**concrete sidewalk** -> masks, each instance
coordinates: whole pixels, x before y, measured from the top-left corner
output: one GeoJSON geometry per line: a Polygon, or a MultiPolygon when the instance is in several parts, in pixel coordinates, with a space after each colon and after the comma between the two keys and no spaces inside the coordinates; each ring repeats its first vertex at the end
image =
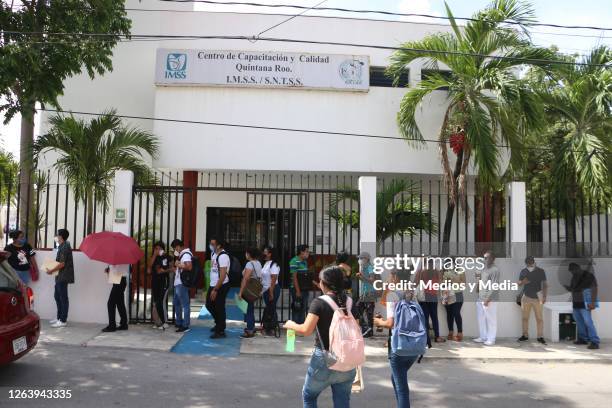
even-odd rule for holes
{"type": "MultiPolygon", "coordinates": [[[[426,351],[425,359],[463,359],[485,361],[565,362],[583,362],[612,364],[612,349],[611,345],[602,344],[600,350],[589,350],[584,346],[577,346],[570,343],[550,343],[545,346],[533,341],[520,343],[513,339],[500,339],[495,346],[485,346],[474,342],[470,339],[466,339],[462,342],[448,341],[444,343],[434,343],[432,348],[426,351]]],[[[285,351],[285,337],[278,338],[258,336],[242,341],[241,354],[290,356],[295,355],[309,356],[314,346],[314,336],[304,338],[296,337],[295,353],[289,353],[285,351]]],[[[371,360],[387,360],[386,338],[382,336],[366,339],[366,357],[371,360]]]]}
{"type": "MultiPolygon", "coordinates": [[[[460,359],[484,361],[569,362],[583,362],[612,364],[612,346],[603,343],[600,350],[589,350],[585,347],[566,343],[550,343],[546,346],[533,342],[519,343],[512,339],[500,339],[495,346],[484,346],[467,339],[460,343],[449,341],[445,343],[437,344],[427,351],[425,359],[460,359]]],[[[176,343],[182,338],[182,334],[175,333],[173,326],[164,331],[153,329],[151,325],[140,324],[129,326],[129,330],[110,333],[101,333],[102,325],[79,323],[69,323],[68,327],[57,329],[49,327],[48,321],[41,321],[41,335],[39,341],[44,344],[57,344],[90,347],[101,347],[169,352],[176,343]]],[[[304,338],[296,337],[295,353],[286,353],[285,348],[285,335],[280,338],[266,337],[259,335],[251,339],[242,339],[239,354],[270,356],[310,356],[314,345],[314,337],[304,338]]],[[[366,340],[366,354],[369,360],[383,360],[387,359],[386,337],[381,335],[366,340]]],[[[193,326],[209,326],[212,321],[195,321],[193,326]]],[[[229,322],[229,327],[242,325],[238,322],[229,322]]]]}

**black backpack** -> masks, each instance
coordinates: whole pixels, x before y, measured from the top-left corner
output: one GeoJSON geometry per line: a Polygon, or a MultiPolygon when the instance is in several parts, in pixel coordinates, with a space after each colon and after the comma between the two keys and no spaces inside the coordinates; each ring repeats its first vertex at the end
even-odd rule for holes
{"type": "Polygon", "coordinates": [[[236,286],[240,286],[242,279],[242,275],[243,269],[241,264],[239,260],[234,256],[224,250],[219,253],[217,260],[222,254],[226,254],[230,259],[230,265],[228,273],[229,281],[230,285],[235,287],[236,286]]]}
{"type": "Polygon", "coordinates": [[[271,305],[266,306],[263,313],[261,322],[264,330],[267,332],[274,332],[275,337],[280,337],[280,327],[278,321],[278,316],[275,308],[273,304],[269,304],[271,305]]]}
{"type": "Polygon", "coordinates": [[[190,252],[185,252],[191,254],[191,259],[192,267],[190,271],[184,270],[181,273],[181,281],[183,285],[189,288],[195,288],[203,277],[203,270],[202,265],[199,259],[190,252]]]}

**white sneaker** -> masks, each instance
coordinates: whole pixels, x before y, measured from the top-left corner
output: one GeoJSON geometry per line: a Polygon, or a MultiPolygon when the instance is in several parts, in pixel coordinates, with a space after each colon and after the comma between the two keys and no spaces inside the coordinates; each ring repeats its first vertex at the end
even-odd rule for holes
{"type": "Polygon", "coordinates": [[[480,338],[477,338],[473,339],[474,342],[479,343],[485,343],[485,340],[479,337],[480,338]]]}
{"type": "Polygon", "coordinates": [[[495,345],[495,341],[486,341],[485,340],[484,345],[488,346],[492,346],[495,345]]]}
{"type": "Polygon", "coordinates": [[[161,326],[159,327],[163,330],[167,330],[165,329],[169,328],[169,325],[166,323],[165,323],[161,326]]]}
{"type": "Polygon", "coordinates": [[[49,323],[51,325],[53,325],[57,323],[58,321],[58,319],[52,319],[54,320],[50,320],[49,323]]]}
{"type": "Polygon", "coordinates": [[[52,325],[50,326],[53,328],[60,328],[68,326],[66,322],[58,321],[52,325]]]}

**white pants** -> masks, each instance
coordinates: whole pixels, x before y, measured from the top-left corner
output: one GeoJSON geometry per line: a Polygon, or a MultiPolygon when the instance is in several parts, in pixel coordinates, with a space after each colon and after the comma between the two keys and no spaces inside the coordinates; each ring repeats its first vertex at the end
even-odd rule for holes
{"type": "Polygon", "coordinates": [[[497,303],[492,301],[486,307],[482,301],[476,301],[479,330],[479,336],[483,341],[496,342],[497,318],[497,303]]]}

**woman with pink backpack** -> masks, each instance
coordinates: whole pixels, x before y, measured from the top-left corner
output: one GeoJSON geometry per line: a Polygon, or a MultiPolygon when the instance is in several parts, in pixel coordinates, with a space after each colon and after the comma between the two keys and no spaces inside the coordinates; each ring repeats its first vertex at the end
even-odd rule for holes
{"type": "Polygon", "coordinates": [[[309,336],[316,331],[315,346],[307,372],[302,392],[304,408],[316,408],[318,395],[328,387],[332,388],[333,408],[349,408],[352,385],[356,374],[356,367],[365,362],[364,344],[359,325],[351,313],[352,299],[346,295],[344,287],[344,272],[339,266],[330,266],[323,269],[320,273],[320,287],[324,295],[315,299],[311,303],[308,314],[303,324],[297,324],[290,320],[285,323],[284,327],[295,331],[298,335],[309,336]]]}

